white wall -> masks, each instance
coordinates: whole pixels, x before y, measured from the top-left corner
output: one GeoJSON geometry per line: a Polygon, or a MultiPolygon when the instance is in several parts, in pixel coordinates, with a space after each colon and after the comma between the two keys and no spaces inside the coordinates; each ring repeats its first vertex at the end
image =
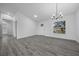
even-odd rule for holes
{"type": "Polygon", "coordinates": [[[66,22],[66,34],[59,34],[53,33],[53,21],[51,20],[46,20],[42,22],[39,23],[39,26],[37,34],[39,35],[43,35],[48,36],[59,38],[70,39],[74,40],[75,38],[74,34],[75,36],[74,31],[74,21],[75,17],[73,13],[72,15],[64,16],[64,18],[63,18],[66,22]],[[44,24],[44,27],[40,27],[40,24],[44,24]]]}
{"type": "Polygon", "coordinates": [[[9,35],[13,35],[13,23],[11,22],[7,22],[8,26],[7,30],[8,28],[8,33],[9,35]]]}
{"type": "Polygon", "coordinates": [[[32,20],[29,18],[25,16],[20,13],[17,13],[15,16],[15,17],[17,21],[17,39],[26,37],[31,36],[37,34],[35,33],[36,29],[36,22],[33,20],[32,20]]]}
{"type": "Polygon", "coordinates": [[[79,43],[79,9],[76,13],[76,15],[75,26],[76,38],[76,39],[79,43]]]}
{"type": "Polygon", "coordinates": [[[13,24],[13,36],[16,37],[16,21],[14,21],[13,24]]]}

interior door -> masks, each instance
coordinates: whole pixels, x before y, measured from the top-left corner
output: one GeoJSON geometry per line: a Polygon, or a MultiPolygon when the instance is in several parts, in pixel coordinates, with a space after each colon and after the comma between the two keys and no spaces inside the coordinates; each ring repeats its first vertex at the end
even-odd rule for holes
{"type": "Polygon", "coordinates": [[[0,22],[0,38],[2,38],[2,24],[0,22]]]}
{"type": "Polygon", "coordinates": [[[3,22],[2,25],[2,35],[7,35],[8,33],[8,26],[7,22],[3,22]]]}

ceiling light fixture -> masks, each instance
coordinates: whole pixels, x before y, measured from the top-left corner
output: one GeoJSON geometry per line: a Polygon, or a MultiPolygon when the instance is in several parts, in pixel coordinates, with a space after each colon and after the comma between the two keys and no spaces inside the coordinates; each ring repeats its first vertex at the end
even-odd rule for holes
{"type": "Polygon", "coordinates": [[[35,13],[34,17],[37,18],[38,17],[35,13]]]}
{"type": "Polygon", "coordinates": [[[51,17],[52,20],[61,20],[59,19],[63,18],[63,16],[62,12],[59,12],[58,8],[58,4],[56,2],[56,13],[52,15],[54,16],[51,17]]]}

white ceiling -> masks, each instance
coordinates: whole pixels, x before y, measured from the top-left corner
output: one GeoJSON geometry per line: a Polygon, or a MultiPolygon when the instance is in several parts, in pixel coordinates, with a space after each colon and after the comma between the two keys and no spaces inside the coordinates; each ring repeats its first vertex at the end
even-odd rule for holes
{"type": "MultiPolygon", "coordinates": [[[[26,16],[31,18],[35,20],[44,20],[48,19],[55,13],[56,9],[56,4],[54,3],[0,3],[0,9],[3,10],[9,11],[14,13],[15,15],[16,12],[20,12],[26,16]],[[33,17],[33,15],[37,15],[39,17],[35,18],[33,17]]],[[[74,13],[79,9],[79,4],[77,3],[58,3],[58,10],[62,12],[64,16],[65,15],[66,15],[74,13]]]]}

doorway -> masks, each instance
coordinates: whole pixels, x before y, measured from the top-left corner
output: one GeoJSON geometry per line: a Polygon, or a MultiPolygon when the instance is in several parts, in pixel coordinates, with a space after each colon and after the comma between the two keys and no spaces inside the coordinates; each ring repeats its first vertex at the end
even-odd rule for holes
{"type": "Polygon", "coordinates": [[[15,19],[12,17],[8,15],[6,17],[5,14],[1,17],[1,24],[2,30],[1,28],[2,33],[1,31],[2,35],[1,33],[2,37],[2,42],[6,43],[10,40],[17,39],[15,38],[16,36],[16,24],[15,23],[17,22],[13,21],[15,19]]]}

